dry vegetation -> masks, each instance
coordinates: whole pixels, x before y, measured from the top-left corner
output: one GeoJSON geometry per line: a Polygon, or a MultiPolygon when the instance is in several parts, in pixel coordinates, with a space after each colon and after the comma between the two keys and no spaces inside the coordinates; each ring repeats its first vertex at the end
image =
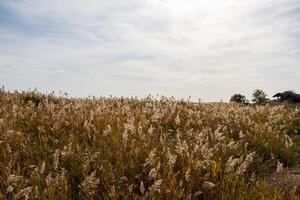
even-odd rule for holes
{"type": "Polygon", "coordinates": [[[135,99],[105,98],[73,99],[51,95],[43,95],[37,92],[9,93],[1,89],[0,94],[0,199],[136,199],[280,199],[299,199],[295,187],[287,187],[277,186],[267,181],[266,176],[289,166],[295,165],[298,161],[299,151],[290,136],[300,131],[300,109],[280,106],[262,106],[252,107],[233,104],[197,104],[166,98],[156,99],[149,97],[139,100],[135,99]]]}

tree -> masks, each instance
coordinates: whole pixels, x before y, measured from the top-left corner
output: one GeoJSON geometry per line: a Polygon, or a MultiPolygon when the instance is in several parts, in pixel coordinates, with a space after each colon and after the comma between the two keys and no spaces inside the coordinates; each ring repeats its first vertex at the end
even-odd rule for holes
{"type": "Polygon", "coordinates": [[[235,94],[231,97],[230,102],[233,102],[247,104],[248,102],[248,101],[244,95],[239,94],[235,94]]]}
{"type": "Polygon", "coordinates": [[[254,90],[254,91],[252,95],[253,97],[252,101],[257,104],[262,104],[267,103],[268,99],[267,100],[267,95],[263,90],[258,89],[254,90]]]}

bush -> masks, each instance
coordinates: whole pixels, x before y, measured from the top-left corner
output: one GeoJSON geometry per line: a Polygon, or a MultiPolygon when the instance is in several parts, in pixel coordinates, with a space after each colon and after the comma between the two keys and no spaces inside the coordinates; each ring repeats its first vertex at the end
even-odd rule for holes
{"type": "Polygon", "coordinates": [[[239,94],[235,94],[231,97],[230,102],[240,103],[243,104],[247,104],[248,102],[248,101],[244,95],[239,94]]]}

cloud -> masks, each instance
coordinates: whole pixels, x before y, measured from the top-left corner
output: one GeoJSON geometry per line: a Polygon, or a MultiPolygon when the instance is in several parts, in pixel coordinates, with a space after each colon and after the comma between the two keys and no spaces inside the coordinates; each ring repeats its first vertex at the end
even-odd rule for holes
{"type": "Polygon", "coordinates": [[[143,96],[149,93],[185,97],[190,95],[196,99],[200,97],[205,100],[213,100],[228,99],[232,93],[239,91],[249,95],[254,88],[261,88],[270,93],[285,89],[300,90],[296,83],[300,74],[299,66],[300,42],[300,3],[296,0],[256,0],[250,1],[228,0],[220,1],[214,0],[208,1],[190,0],[186,1],[172,0],[115,0],[107,1],[91,0],[87,1],[61,0],[44,1],[36,0],[19,0],[0,2],[0,10],[5,11],[5,18],[0,19],[0,72],[23,73],[23,77],[17,78],[0,75],[0,80],[10,88],[38,87],[42,85],[43,89],[65,90],[75,95],[82,96],[90,94],[97,95],[124,95],[143,96]],[[21,83],[40,75],[39,80],[25,84],[21,83]],[[49,80],[51,76],[57,76],[55,85],[49,80]],[[68,77],[68,83],[64,80],[68,77]]]}

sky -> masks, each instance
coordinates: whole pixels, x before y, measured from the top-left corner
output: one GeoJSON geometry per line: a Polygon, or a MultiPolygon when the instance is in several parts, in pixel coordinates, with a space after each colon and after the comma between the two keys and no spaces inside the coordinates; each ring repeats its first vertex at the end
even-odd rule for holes
{"type": "Polygon", "coordinates": [[[32,0],[0,0],[0,85],[10,91],[36,89],[42,92],[65,92],[74,97],[97,96],[131,96],[144,97],[150,94],[155,95],[173,96],[177,99],[190,97],[194,100],[211,101],[228,101],[231,95],[238,93],[245,94],[249,100],[254,89],[259,88],[265,91],[269,97],[278,92],[289,90],[300,92],[300,0],[294,0],[187,0],[32,0]]]}

